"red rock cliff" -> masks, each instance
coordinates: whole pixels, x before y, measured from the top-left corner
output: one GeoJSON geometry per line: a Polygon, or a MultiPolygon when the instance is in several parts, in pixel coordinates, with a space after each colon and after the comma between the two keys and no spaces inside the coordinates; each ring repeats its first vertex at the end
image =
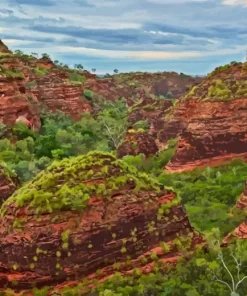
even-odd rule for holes
{"type": "Polygon", "coordinates": [[[182,131],[177,151],[171,161],[165,168],[170,171],[183,171],[193,169],[194,167],[210,165],[217,165],[225,161],[240,157],[246,158],[247,154],[247,86],[246,82],[247,74],[247,64],[237,63],[237,64],[216,69],[209,77],[187,94],[177,106],[175,111],[171,116],[171,120],[183,121],[186,127],[182,131]]]}
{"type": "Polygon", "coordinates": [[[81,280],[87,278],[103,279],[113,274],[117,263],[119,272],[130,272],[135,267],[143,268],[147,272],[152,269],[152,253],[168,262],[175,261],[179,254],[174,239],[183,235],[189,239],[191,247],[201,239],[190,225],[184,209],[176,198],[174,193],[163,188],[145,175],[138,173],[136,169],[128,166],[123,162],[107,154],[91,153],[87,155],[69,159],[65,159],[52,165],[19,190],[3,204],[0,231],[0,287],[4,288],[11,287],[17,290],[29,289],[35,285],[39,287],[58,284],[62,287],[70,283],[76,284],[81,280]],[[161,242],[169,244],[169,248],[162,249],[161,242]]]}
{"type": "Polygon", "coordinates": [[[12,54],[2,42],[0,44],[0,95],[2,95],[0,110],[0,121],[7,123],[13,124],[20,115],[25,117],[28,125],[37,129],[40,127],[39,116],[38,117],[41,108],[45,107],[52,111],[56,110],[60,110],[73,116],[74,119],[79,119],[83,112],[92,112],[92,106],[84,95],[84,90],[91,90],[106,100],[114,101],[121,98],[125,98],[128,102],[129,106],[135,103],[137,99],[146,98],[147,94],[170,96],[176,98],[186,92],[198,79],[183,75],[179,75],[175,73],[141,73],[121,74],[102,79],[97,78],[97,76],[86,71],[82,71],[72,70],[65,66],[56,65],[47,57],[39,59],[23,54],[12,54]]]}

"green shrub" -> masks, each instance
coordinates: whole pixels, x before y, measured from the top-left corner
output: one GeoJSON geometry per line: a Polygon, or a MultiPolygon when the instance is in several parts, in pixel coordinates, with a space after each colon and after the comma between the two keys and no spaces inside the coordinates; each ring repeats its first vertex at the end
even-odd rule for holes
{"type": "Polygon", "coordinates": [[[48,74],[49,73],[49,69],[46,68],[41,66],[37,66],[37,67],[33,69],[33,73],[34,72],[36,76],[41,77],[42,77],[48,74]]]}
{"type": "Polygon", "coordinates": [[[232,94],[231,90],[227,87],[223,81],[219,80],[215,80],[214,82],[213,80],[213,85],[210,86],[208,92],[208,97],[211,98],[219,99],[223,100],[227,100],[232,98],[232,94]]]}
{"type": "Polygon", "coordinates": [[[70,81],[77,84],[83,84],[86,80],[86,78],[82,75],[79,74],[75,72],[74,72],[70,74],[69,77],[70,81]]]}
{"type": "Polygon", "coordinates": [[[134,123],[133,127],[137,130],[139,129],[143,129],[144,131],[148,129],[149,127],[149,121],[147,120],[139,120],[141,121],[136,121],[138,122],[134,123]]]}

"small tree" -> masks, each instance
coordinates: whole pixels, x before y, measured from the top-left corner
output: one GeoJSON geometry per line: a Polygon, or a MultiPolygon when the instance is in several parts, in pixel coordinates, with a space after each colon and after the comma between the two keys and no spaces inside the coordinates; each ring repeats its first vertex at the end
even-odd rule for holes
{"type": "Polygon", "coordinates": [[[75,63],[74,68],[79,70],[83,70],[85,68],[80,64],[76,64],[75,63]]]}
{"type": "Polygon", "coordinates": [[[128,111],[126,107],[125,100],[118,100],[117,102],[111,103],[105,102],[101,112],[99,112],[97,118],[97,122],[101,125],[102,129],[102,134],[107,138],[111,148],[113,149],[117,149],[127,131],[127,119],[128,111]]]}
{"type": "Polygon", "coordinates": [[[43,53],[42,56],[42,58],[49,59],[50,59],[50,57],[47,53],[43,53]]]}
{"type": "Polygon", "coordinates": [[[230,268],[227,263],[226,256],[223,255],[223,251],[221,247],[219,236],[219,229],[213,229],[213,238],[211,237],[209,241],[209,246],[211,247],[212,251],[216,252],[217,256],[217,261],[208,262],[205,258],[197,259],[197,266],[204,266],[212,275],[212,280],[213,280],[229,288],[230,296],[241,296],[238,292],[239,287],[243,281],[247,279],[247,276],[241,275],[241,267],[243,264],[243,260],[247,258],[247,247],[246,249],[247,242],[244,240],[239,240],[237,241],[234,249],[231,247],[225,250],[230,251],[230,258],[233,260],[237,274],[235,274],[230,268]],[[222,272],[222,269],[226,271],[230,279],[230,283],[227,281],[219,277],[219,273],[222,272]]]}
{"type": "Polygon", "coordinates": [[[13,52],[17,55],[23,55],[24,53],[20,50],[16,50],[13,52]]]}
{"type": "Polygon", "coordinates": [[[33,52],[30,54],[34,57],[38,58],[38,53],[33,52]]]}
{"type": "Polygon", "coordinates": [[[114,73],[118,74],[117,73],[120,71],[118,69],[114,69],[114,73]]]}
{"type": "Polygon", "coordinates": [[[96,72],[96,68],[92,68],[92,72],[95,73],[96,72]]]}

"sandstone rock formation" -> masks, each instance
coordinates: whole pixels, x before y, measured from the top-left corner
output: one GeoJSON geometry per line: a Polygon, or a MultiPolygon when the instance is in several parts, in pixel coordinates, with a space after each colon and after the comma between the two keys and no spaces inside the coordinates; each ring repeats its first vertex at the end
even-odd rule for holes
{"type": "Polygon", "coordinates": [[[28,289],[34,286],[40,287],[58,284],[62,287],[76,284],[83,279],[97,279],[102,280],[112,275],[116,270],[129,274],[135,267],[142,268],[144,272],[151,272],[154,258],[159,258],[165,262],[176,262],[179,254],[176,243],[176,239],[184,237],[191,248],[202,240],[191,227],[183,207],[173,192],[167,190],[150,178],[120,160],[116,160],[112,155],[94,152],[87,155],[55,162],[16,192],[2,205],[0,223],[0,286],[3,290],[8,287],[18,290],[28,289]]]}
{"type": "Polygon", "coordinates": [[[72,71],[68,69],[55,66],[53,62],[46,58],[37,59],[32,56],[13,54],[10,51],[4,50],[0,46],[0,94],[1,98],[0,107],[0,121],[11,124],[21,121],[34,129],[39,129],[40,123],[39,118],[39,114],[42,108],[45,107],[53,111],[60,110],[71,115],[76,119],[80,118],[82,113],[91,111],[91,106],[83,95],[83,87],[81,81],[85,79],[84,75],[72,71]],[[25,115],[25,121],[22,117],[23,112],[25,115]],[[20,121],[20,115],[22,119],[20,121]]]}
{"type": "Polygon", "coordinates": [[[183,94],[200,79],[174,73],[136,73],[115,75],[107,78],[101,79],[85,70],[81,71],[68,69],[68,67],[55,64],[46,56],[40,59],[24,54],[12,54],[4,44],[0,42],[0,121],[7,123],[14,124],[18,116],[18,112],[25,112],[29,114],[27,119],[30,123],[33,129],[39,129],[40,124],[39,119],[40,109],[45,107],[52,111],[59,110],[71,115],[76,120],[81,118],[83,112],[92,112],[92,102],[88,101],[84,94],[85,90],[89,90],[106,100],[113,101],[121,98],[125,98],[130,106],[135,104],[136,100],[146,98],[149,94],[166,96],[167,92],[172,98],[176,98],[183,94]]]}
{"type": "Polygon", "coordinates": [[[0,40],[0,52],[3,53],[11,53],[11,52],[5,44],[0,40]]]}
{"type": "Polygon", "coordinates": [[[247,76],[247,63],[235,63],[235,64],[218,68],[202,82],[191,90],[177,105],[174,111],[170,115],[170,120],[180,121],[184,123],[185,127],[182,132],[176,153],[166,168],[168,171],[183,171],[192,169],[195,167],[210,165],[217,165],[223,162],[237,158],[247,158],[247,127],[246,123],[247,111],[247,86],[246,82],[247,76]]]}
{"type": "Polygon", "coordinates": [[[169,140],[177,137],[184,127],[185,121],[180,119],[179,115],[174,119],[170,119],[170,114],[173,110],[175,101],[166,99],[160,100],[156,100],[151,98],[147,98],[141,100],[132,106],[128,115],[129,129],[124,140],[118,148],[118,156],[121,157],[125,155],[137,155],[142,152],[147,157],[155,154],[160,151],[168,148],[167,144],[169,140]],[[145,130],[141,128],[138,128],[145,124],[145,130]]]}
{"type": "Polygon", "coordinates": [[[118,148],[117,153],[118,157],[122,157],[126,155],[134,155],[143,154],[146,156],[152,155],[156,154],[159,150],[159,149],[156,143],[156,138],[152,135],[145,132],[140,131],[140,132],[133,129],[130,129],[125,137],[124,141],[118,148]]]}

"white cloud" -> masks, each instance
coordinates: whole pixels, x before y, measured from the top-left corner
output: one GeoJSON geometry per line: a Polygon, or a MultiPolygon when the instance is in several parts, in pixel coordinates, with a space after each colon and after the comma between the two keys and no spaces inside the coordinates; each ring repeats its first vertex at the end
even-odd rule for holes
{"type": "Polygon", "coordinates": [[[223,0],[223,4],[228,5],[240,5],[247,6],[247,0],[223,0]]]}
{"type": "Polygon", "coordinates": [[[196,3],[211,1],[209,0],[147,0],[148,2],[160,4],[174,4],[187,3],[198,2],[196,3]]]}
{"type": "Polygon", "coordinates": [[[157,65],[159,60],[170,61],[176,60],[184,63],[195,58],[199,61],[213,59],[218,61],[232,59],[241,60],[245,53],[246,28],[247,24],[246,12],[247,0],[100,0],[53,0],[54,6],[43,6],[36,4],[43,1],[35,1],[36,5],[32,5],[32,0],[29,0],[30,5],[13,6],[11,0],[0,0],[0,36],[11,49],[20,49],[28,53],[33,52],[41,53],[46,52],[52,56],[58,55],[65,63],[75,62],[78,57],[93,59],[98,56],[100,60],[119,59],[123,62],[134,61],[152,61],[157,65]],[[87,1],[91,5],[84,5],[87,1]]]}

